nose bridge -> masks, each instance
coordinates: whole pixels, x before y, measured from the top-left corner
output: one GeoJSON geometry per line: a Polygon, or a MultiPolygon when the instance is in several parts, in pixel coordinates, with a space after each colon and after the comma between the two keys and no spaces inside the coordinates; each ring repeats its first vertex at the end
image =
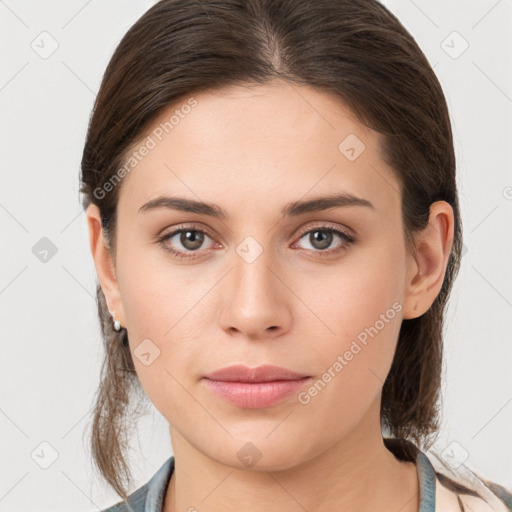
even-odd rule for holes
{"type": "Polygon", "coordinates": [[[224,329],[235,329],[243,332],[249,336],[256,336],[261,335],[269,328],[280,331],[288,326],[290,319],[290,312],[287,305],[282,283],[276,275],[275,265],[270,249],[265,249],[254,237],[248,236],[236,248],[233,258],[233,269],[227,282],[226,298],[223,302],[222,322],[224,329]]]}
{"type": "Polygon", "coordinates": [[[254,244],[254,242],[244,242],[237,247],[236,254],[234,258],[234,269],[233,276],[235,287],[235,292],[240,298],[244,297],[244,300],[259,299],[264,298],[268,299],[272,297],[271,288],[276,284],[271,282],[275,277],[271,269],[273,265],[271,259],[270,250],[260,251],[254,244]]]}

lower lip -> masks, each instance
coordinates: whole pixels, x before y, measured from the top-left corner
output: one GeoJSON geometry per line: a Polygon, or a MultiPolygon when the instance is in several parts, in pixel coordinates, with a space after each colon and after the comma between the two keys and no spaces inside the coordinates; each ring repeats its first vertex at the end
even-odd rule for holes
{"type": "Polygon", "coordinates": [[[310,381],[311,377],[306,377],[301,379],[252,383],[242,382],[233,382],[213,380],[207,378],[203,379],[206,386],[211,390],[232,403],[240,407],[247,408],[262,408],[270,406],[277,403],[300,389],[305,383],[310,381]]]}

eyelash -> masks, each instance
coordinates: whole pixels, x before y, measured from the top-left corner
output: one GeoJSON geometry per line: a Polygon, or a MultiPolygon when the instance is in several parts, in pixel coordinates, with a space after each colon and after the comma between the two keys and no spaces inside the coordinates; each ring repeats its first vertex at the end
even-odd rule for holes
{"type": "MultiPolygon", "coordinates": [[[[357,242],[357,238],[334,226],[322,224],[324,225],[315,226],[301,233],[296,241],[298,241],[311,232],[320,231],[337,234],[344,242],[341,247],[334,250],[313,250],[313,252],[321,254],[320,258],[329,256],[342,251],[352,244],[357,242]]],[[[158,238],[157,242],[161,244],[164,249],[178,259],[183,260],[192,259],[196,257],[194,253],[197,253],[201,251],[187,251],[191,254],[189,255],[185,252],[174,249],[165,243],[167,240],[172,239],[175,235],[185,231],[193,231],[205,234],[206,235],[213,239],[209,232],[194,225],[180,225],[173,231],[158,238]]]]}

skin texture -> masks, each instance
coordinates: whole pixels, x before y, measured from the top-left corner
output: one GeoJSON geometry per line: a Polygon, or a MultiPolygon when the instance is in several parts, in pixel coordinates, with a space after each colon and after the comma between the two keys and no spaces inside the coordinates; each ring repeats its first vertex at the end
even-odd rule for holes
{"type": "MultiPolygon", "coordinates": [[[[404,242],[399,181],[381,156],[379,134],[363,126],[338,98],[310,87],[274,81],[262,86],[241,86],[193,95],[198,103],[131,171],[122,182],[118,207],[117,246],[115,262],[103,243],[98,207],[91,205],[87,211],[91,249],[97,273],[110,310],[128,331],[132,352],[147,338],[161,353],[148,367],[134,357],[137,373],[148,397],[167,420],[177,465],[165,498],[165,512],[190,509],[214,511],[385,510],[406,512],[418,510],[418,483],[415,465],[398,461],[383,445],[379,414],[382,386],[391,366],[402,318],[415,318],[428,310],[441,288],[453,240],[453,210],[445,201],[433,203],[428,227],[416,237],[417,255],[408,254],[404,242]],[[397,313],[307,404],[300,404],[295,394],[267,408],[241,409],[219,397],[204,386],[203,375],[232,364],[258,365],[275,364],[319,379],[350,348],[352,341],[391,309],[397,313]],[[374,207],[346,206],[284,218],[280,212],[287,203],[346,191],[371,202],[374,207]],[[139,213],[140,206],[161,195],[174,195],[217,204],[229,213],[226,219],[162,208],[139,213]],[[207,232],[202,245],[193,253],[193,244],[183,245],[179,234],[159,244],[157,238],[182,225],[207,232]],[[358,237],[351,245],[334,233],[326,248],[313,238],[314,229],[338,228],[358,237]],[[364,142],[365,150],[352,162],[337,147],[351,133],[364,142]],[[236,251],[250,235],[263,251],[251,264],[236,251]],[[249,468],[237,454],[246,444],[262,457],[249,468]],[[166,245],[195,256],[181,261],[163,249],[166,245]]],[[[186,100],[163,113],[155,127],[186,100]]]]}

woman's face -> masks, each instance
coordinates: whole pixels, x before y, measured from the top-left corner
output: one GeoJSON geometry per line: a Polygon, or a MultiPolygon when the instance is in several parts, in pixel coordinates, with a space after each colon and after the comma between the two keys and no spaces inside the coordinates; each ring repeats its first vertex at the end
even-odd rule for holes
{"type": "Polygon", "coordinates": [[[272,82],[264,86],[240,87],[193,95],[168,109],[135,148],[137,162],[123,181],[118,206],[115,278],[119,291],[119,303],[110,295],[110,306],[127,329],[136,369],[145,392],[182,441],[208,456],[229,465],[243,467],[246,453],[260,459],[259,465],[286,468],[315,456],[357,431],[380,432],[379,413],[381,388],[390,369],[404,309],[410,259],[404,244],[399,183],[381,156],[378,134],[364,127],[335,97],[309,87],[272,82]],[[249,366],[274,365],[308,376],[291,393],[274,402],[233,402],[213,391],[204,376],[234,364],[249,366]],[[164,202],[151,208],[151,202],[166,197],[213,205],[226,216],[210,215],[205,207],[185,212],[164,202]],[[359,197],[361,202],[315,203],[310,201],[340,195],[359,197]]]}

